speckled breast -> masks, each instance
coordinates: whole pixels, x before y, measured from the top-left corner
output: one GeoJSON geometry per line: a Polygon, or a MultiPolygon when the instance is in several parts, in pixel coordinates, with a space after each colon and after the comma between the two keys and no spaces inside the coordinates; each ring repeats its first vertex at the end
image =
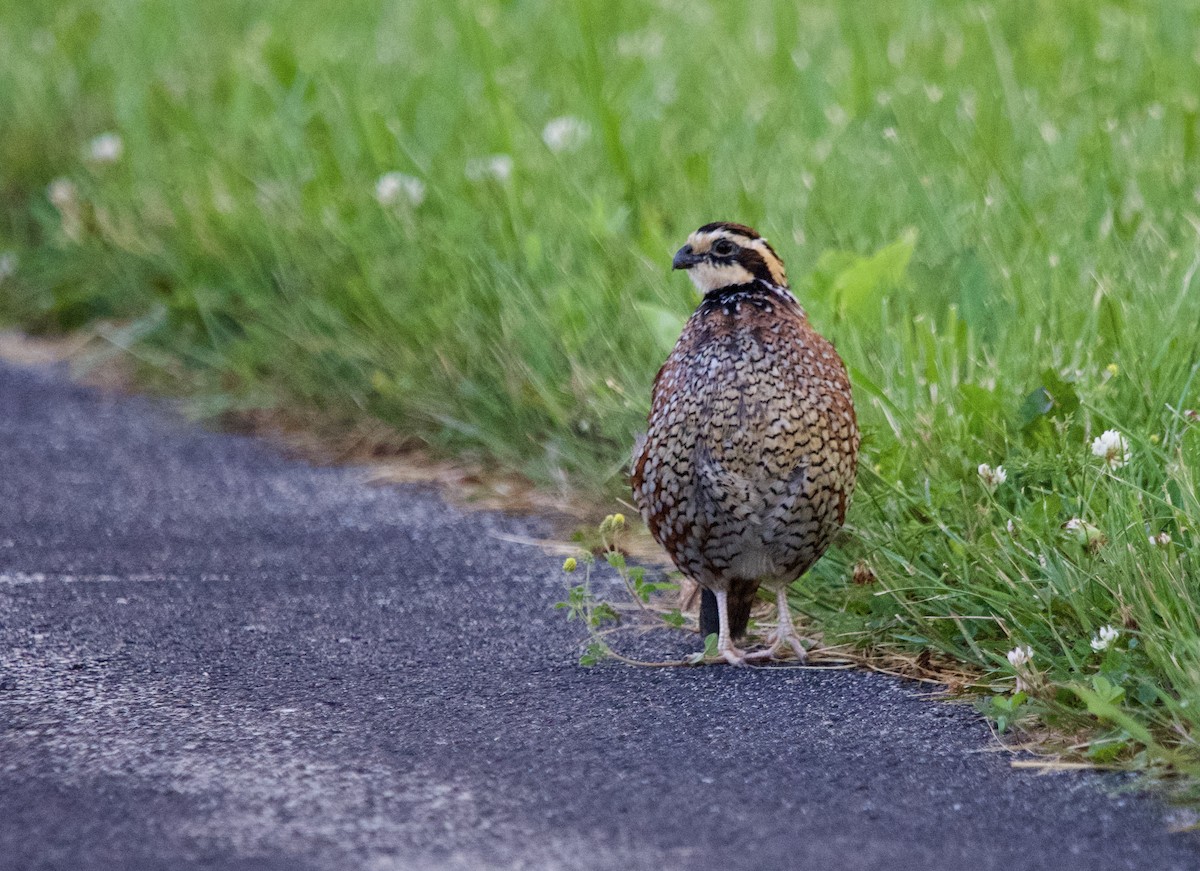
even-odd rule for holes
{"type": "Polygon", "coordinates": [[[734,580],[789,581],[799,576],[824,552],[843,521],[854,483],[859,438],[846,369],[831,344],[811,328],[801,308],[786,291],[759,284],[730,288],[708,295],[690,320],[655,381],[647,435],[633,466],[634,497],[651,531],[681,570],[705,586],[721,590],[734,580]]]}

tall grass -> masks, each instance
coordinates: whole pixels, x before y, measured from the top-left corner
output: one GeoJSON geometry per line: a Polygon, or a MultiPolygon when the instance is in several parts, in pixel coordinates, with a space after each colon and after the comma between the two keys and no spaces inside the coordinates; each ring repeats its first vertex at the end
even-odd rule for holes
{"type": "Polygon", "coordinates": [[[644,420],[651,378],[695,300],[686,281],[667,272],[670,252],[701,222],[731,218],[758,226],[785,256],[801,301],[849,362],[866,439],[852,535],[795,594],[829,632],[867,644],[954,656],[1001,683],[1014,675],[1004,653],[1030,646],[1026,693],[997,703],[1081,733],[1083,748],[1101,759],[1195,767],[1200,694],[1200,598],[1195,561],[1199,432],[1185,410],[1198,405],[1200,12],[1184,4],[1083,2],[804,4],[465,2],[79,2],[1,5],[0,95],[0,252],[11,252],[0,285],[0,314],[35,330],[95,328],[217,409],[287,405],[353,421],[372,417],[444,451],[477,453],[558,488],[620,493],[630,442],[644,420]],[[1090,441],[1109,428],[1125,434],[1131,462],[1112,469],[1090,453],[1090,441]],[[96,159],[88,144],[108,131],[121,137],[119,160],[96,159]],[[1004,464],[1009,478],[991,494],[975,469],[1004,464]],[[1089,641],[1107,624],[1122,633],[1110,649],[1094,652],[1089,641]],[[875,584],[847,585],[850,564],[869,563],[875,584]],[[548,122],[566,116],[575,137],[542,139],[548,122]],[[1062,528],[1075,517],[1095,528],[1090,545],[1062,528]],[[393,171],[410,178],[381,198],[376,183],[393,171]]]}

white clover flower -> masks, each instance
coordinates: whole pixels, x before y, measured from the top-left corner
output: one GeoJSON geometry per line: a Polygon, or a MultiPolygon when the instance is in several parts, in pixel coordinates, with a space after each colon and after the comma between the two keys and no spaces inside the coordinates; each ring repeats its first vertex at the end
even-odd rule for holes
{"type": "Polygon", "coordinates": [[[393,171],[380,176],[375,185],[375,197],[378,203],[383,206],[391,206],[400,202],[402,198],[412,205],[417,206],[424,202],[426,189],[424,182],[413,176],[393,171]]]}
{"type": "Polygon", "coordinates": [[[581,119],[571,116],[562,116],[551,120],[544,127],[542,133],[542,140],[551,151],[557,153],[569,150],[574,150],[584,143],[590,134],[589,125],[581,119]]]}
{"type": "Polygon", "coordinates": [[[635,57],[645,59],[651,59],[660,57],[665,40],[661,32],[647,30],[639,33],[628,33],[619,35],[616,40],[616,48],[617,54],[623,57],[635,57]]]}
{"type": "Polygon", "coordinates": [[[1116,641],[1119,636],[1119,631],[1112,626],[1106,625],[1100,629],[1097,635],[1092,638],[1090,644],[1093,650],[1097,652],[1108,649],[1116,641]]]}
{"type": "Polygon", "coordinates": [[[50,202],[61,211],[63,208],[75,206],[78,200],[77,190],[73,182],[66,178],[60,177],[53,180],[47,187],[47,196],[50,202]]]}
{"type": "Polygon", "coordinates": [[[492,179],[502,182],[507,181],[511,175],[513,167],[513,158],[506,154],[494,154],[489,156],[473,158],[467,161],[465,168],[466,177],[470,180],[478,182],[492,179]]]}
{"type": "Polygon", "coordinates": [[[1011,665],[1016,671],[1031,663],[1034,655],[1031,646],[1022,647],[1018,646],[1007,653],[1007,658],[1011,665]]]}
{"type": "Polygon", "coordinates": [[[1092,441],[1091,450],[1093,455],[1102,459],[1112,469],[1117,469],[1127,464],[1131,458],[1127,440],[1118,430],[1107,430],[1092,441]]]}
{"type": "Polygon", "coordinates": [[[1007,480],[1007,473],[1003,466],[998,466],[993,469],[990,465],[983,463],[978,466],[977,472],[984,486],[989,492],[993,492],[1007,480]]]}
{"type": "Polygon", "coordinates": [[[16,253],[11,251],[0,254],[0,285],[17,272],[18,260],[16,253]]]}
{"type": "Polygon", "coordinates": [[[836,104],[832,104],[824,108],[824,114],[827,120],[832,126],[841,127],[845,125],[849,119],[849,113],[842,107],[836,104]]]}
{"type": "Polygon", "coordinates": [[[84,237],[84,226],[81,204],[75,184],[67,178],[60,177],[53,180],[47,187],[47,197],[59,213],[61,230],[66,238],[77,243],[84,237]]]}
{"type": "Polygon", "coordinates": [[[894,142],[898,140],[898,131],[893,127],[885,127],[882,133],[884,139],[888,141],[894,142]]]}
{"type": "Polygon", "coordinates": [[[1164,548],[1170,545],[1172,541],[1171,535],[1168,532],[1164,531],[1156,535],[1150,535],[1148,538],[1150,545],[1157,547],[1164,548]]]}
{"type": "Polygon", "coordinates": [[[111,164],[119,161],[123,154],[124,147],[122,137],[114,132],[106,132],[91,139],[87,148],[87,156],[90,161],[97,164],[111,164]]]}

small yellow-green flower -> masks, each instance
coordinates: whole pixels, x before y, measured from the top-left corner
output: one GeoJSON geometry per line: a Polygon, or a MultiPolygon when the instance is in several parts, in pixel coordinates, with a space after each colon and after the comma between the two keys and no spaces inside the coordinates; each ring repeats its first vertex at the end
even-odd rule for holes
{"type": "Polygon", "coordinates": [[[576,571],[577,567],[577,560],[573,557],[568,557],[564,562],[562,568],[565,573],[572,573],[576,571]]]}

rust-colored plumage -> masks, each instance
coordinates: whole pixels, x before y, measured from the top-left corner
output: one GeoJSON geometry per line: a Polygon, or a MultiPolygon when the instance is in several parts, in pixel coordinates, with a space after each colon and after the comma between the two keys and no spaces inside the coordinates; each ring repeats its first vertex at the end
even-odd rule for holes
{"type": "Polygon", "coordinates": [[[785,269],[773,250],[752,228],[720,222],[699,228],[675,256],[674,267],[687,270],[704,297],[655,380],[647,434],[635,452],[632,479],[634,497],[650,530],[681,571],[702,586],[701,632],[718,632],[720,653],[730,662],[773,656],[787,644],[803,659],[804,651],[793,630],[784,591],[823,554],[843,522],[854,485],[859,437],[846,369],[832,345],[814,330],[787,286],[785,269]],[[731,640],[743,634],[759,587],[776,593],[780,624],[769,650],[746,655],[731,640]]]}

